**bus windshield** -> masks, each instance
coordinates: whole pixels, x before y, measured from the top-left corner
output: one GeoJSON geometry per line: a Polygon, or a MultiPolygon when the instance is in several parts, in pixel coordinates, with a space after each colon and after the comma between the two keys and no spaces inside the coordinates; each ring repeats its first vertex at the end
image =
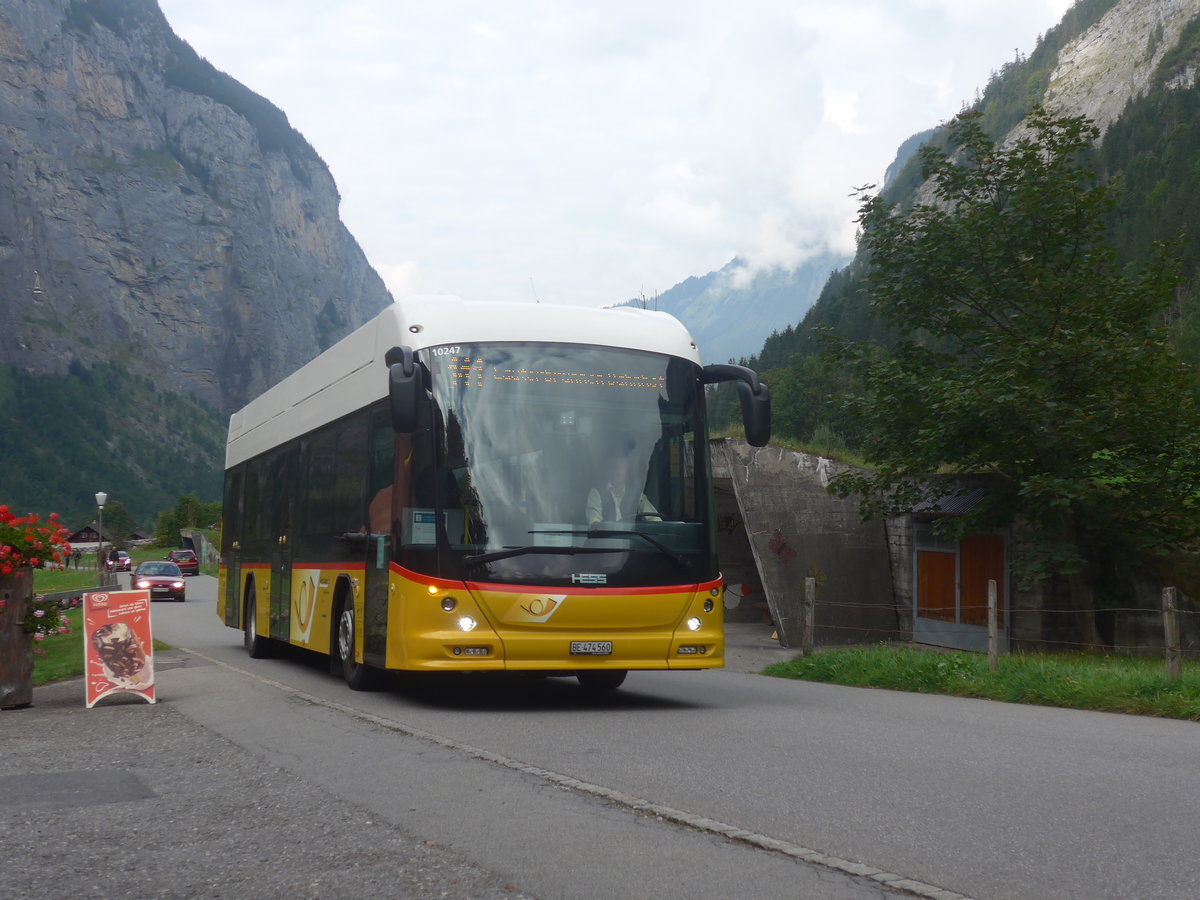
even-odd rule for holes
{"type": "Polygon", "coordinates": [[[427,425],[411,437],[409,504],[399,522],[399,560],[409,568],[442,577],[509,584],[615,587],[674,585],[707,581],[717,575],[710,524],[703,394],[697,365],[684,359],[639,351],[565,344],[499,343],[431,347],[420,354],[430,373],[433,399],[423,418],[427,425]]]}

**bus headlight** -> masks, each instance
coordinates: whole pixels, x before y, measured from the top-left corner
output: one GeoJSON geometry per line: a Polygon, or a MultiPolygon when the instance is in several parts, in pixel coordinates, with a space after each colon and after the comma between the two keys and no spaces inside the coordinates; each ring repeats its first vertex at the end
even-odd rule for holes
{"type": "Polygon", "coordinates": [[[687,620],[686,623],[687,628],[692,631],[696,631],[700,629],[702,623],[698,617],[692,617],[687,620]]]}
{"type": "Polygon", "coordinates": [[[477,626],[476,620],[470,616],[464,616],[458,619],[458,625],[461,630],[465,632],[473,631],[477,626]]]}
{"type": "Polygon", "coordinates": [[[703,606],[704,612],[709,613],[714,609],[714,603],[712,599],[705,599],[703,606]]]}
{"type": "Polygon", "coordinates": [[[442,609],[447,612],[454,610],[456,606],[456,599],[450,596],[442,597],[440,604],[442,609]]]}

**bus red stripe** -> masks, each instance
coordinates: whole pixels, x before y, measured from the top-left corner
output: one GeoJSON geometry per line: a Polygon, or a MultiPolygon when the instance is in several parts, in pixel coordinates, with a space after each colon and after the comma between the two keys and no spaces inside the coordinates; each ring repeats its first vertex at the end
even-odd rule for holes
{"type": "Polygon", "coordinates": [[[449,580],[426,575],[410,570],[393,562],[389,565],[393,571],[405,578],[449,590],[465,585],[472,590],[515,593],[560,593],[565,592],[601,595],[624,595],[676,593],[687,593],[715,588],[720,585],[720,578],[712,582],[630,587],[591,587],[585,588],[561,586],[543,586],[531,584],[510,584],[449,580]]]}

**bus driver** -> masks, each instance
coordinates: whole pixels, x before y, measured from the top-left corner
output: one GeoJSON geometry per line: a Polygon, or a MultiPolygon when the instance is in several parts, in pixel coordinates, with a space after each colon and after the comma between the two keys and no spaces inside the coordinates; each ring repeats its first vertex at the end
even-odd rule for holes
{"type": "Polygon", "coordinates": [[[586,504],[586,517],[588,526],[592,527],[602,522],[630,521],[639,518],[661,521],[661,516],[645,495],[630,484],[628,455],[618,452],[609,459],[607,483],[601,488],[593,487],[589,492],[586,504]]]}

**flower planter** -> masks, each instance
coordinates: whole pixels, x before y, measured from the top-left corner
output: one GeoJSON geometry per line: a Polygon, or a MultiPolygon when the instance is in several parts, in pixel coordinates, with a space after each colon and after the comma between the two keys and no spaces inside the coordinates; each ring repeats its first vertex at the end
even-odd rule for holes
{"type": "Polygon", "coordinates": [[[32,705],[32,686],[34,659],[32,635],[25,631],[23,623],[32,598],[33,572],[29,569],[18,569],[10,574],[0,574],[0,709],[15,709],[32,705]]]}

